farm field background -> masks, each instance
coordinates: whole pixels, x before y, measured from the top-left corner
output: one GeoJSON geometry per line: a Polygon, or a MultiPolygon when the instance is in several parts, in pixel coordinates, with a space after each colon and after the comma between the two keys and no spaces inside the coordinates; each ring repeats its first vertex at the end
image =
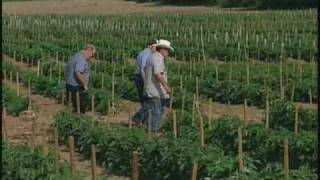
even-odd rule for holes
{"type": "Polygon", "coordinates": [[[317,71],[316,10],[244,11],[236,11],[203,7],[188,7],[179,14],[165,8],[178,8],[163,6],[164,11],[172,13],[146,13],[95,15],[56,13],[61,15],[44,15],[41,9],[39,15],[10,15],[9,2],[3,14],[3,48],[2,52],[3,102],[6,112],[4,116],[6,144],[2,144],[6,156],[17,153],[23,158],[33,153],[23,166],[39,158],[44,158],[46,168],[42,172],[23,174],[23,170],[13,166],[15,163],[14,159],[4,159],[8,166],[1,177],[9,179],[23,177],[31,179],[48,178],[91,179],[90,161],[92,144],[96,144],[97,172],[100,179],[128,179],[131,175],[132,153],[137,150],[139,157],[139,169],[140,179],[190,179],[196,162],[198,180],[207,177],[214,179],[284,179],[288,176],[292,179],[316,179],[317,141],[316,133],[317,89],[316,85],[317,71]],[[176,51],[166,62],[172,93],[161,127],[162,136],[156,139],[149,139],[145,128],[133,127],[129,119],[139,107],[136,90],[133,82],[134,58],[151,38],[162,38],[170,40],[176,51]],[[67,101],[64,95],[64,66],[70,56],[88,42],[97,46],[97,55],[90,66],[92,76],[89,93],[88,114],[80,116],[70,113],[67,101]],[[76,173],[69,172],[69,136],[74,136],[76,155],[76,173]],[[59,173],[55,172],[57,148],[60,155],[59,173]],[[54,128],[59,136],[60,146],[55,148],[54,128]],[[24,150],[25,156],[17,151],[25,148],[36,148],[33,150],[24,150]],[[26,117],[35,112],[36,118],[26,117]],[[13,151],[11,145],[20,147],[13,151]],[[191,8],[204,8],[197,11],[191,8]],[[25,147],[20,144],[31,144],[25,147]]]}

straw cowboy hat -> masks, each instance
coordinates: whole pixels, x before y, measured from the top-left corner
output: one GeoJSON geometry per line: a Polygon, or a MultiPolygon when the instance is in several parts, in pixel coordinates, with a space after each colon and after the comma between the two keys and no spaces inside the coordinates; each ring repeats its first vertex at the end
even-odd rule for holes
{"type": "Polygon", "coordinates": [[[159,39],[157,44],[156,47],[166,48],[167,49],[171,51],[172,52],[175,50],[173,49],[175,48],[171,47],[171,43],[168,41],[163,39],[159,39]]]}

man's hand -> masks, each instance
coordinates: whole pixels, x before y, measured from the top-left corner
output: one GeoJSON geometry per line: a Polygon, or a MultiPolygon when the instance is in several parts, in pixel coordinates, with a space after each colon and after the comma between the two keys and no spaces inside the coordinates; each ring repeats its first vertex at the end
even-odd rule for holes
{"type": "Polygon", "coordinates": [[[161,83],[164,88],[167,94],[168,93],[169,94],[171,90],[170,88],[162,77],[160,73],[156,74],[155,75],[156,79],[161,83]]]}
{"type": "Polygon", "coordinates": [[[87,92],[88,91],[88,87],[89,86],[85,85],[82,87],[84,88],[84,92],[87,92]]]}
{"type": "Polygon", "coordinates": [[[164,88],[168,94],[170,93],[171,89],[168,85],[165,85],[164,88]]]}

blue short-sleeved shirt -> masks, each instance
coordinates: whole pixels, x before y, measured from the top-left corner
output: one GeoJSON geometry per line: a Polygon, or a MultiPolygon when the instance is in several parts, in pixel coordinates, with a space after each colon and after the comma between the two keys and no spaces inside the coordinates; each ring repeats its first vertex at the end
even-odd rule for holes
{"type": "Polygon", "coordinates": [[[150,49],[149,48],[145,48],[144,50],[139,53],[136,59],[135,63],[136,65],[135,74],[141,74],[141,72],[144,68],[146,64],[146,62],[150,55],[152,54],[150,49]]]}
{"type": "Polygon", "coordinates": [[[89,75],[90,71],[88,62],[86,60],[81,52],[78,52],[70,58],[70,59],[66,65],[65,70],[65,76],[66,84],[73,86],[83,86],[78,78],[77,79],[76,72],[79,72],[84,75],[87,83],[89,82],[89,75]]]}

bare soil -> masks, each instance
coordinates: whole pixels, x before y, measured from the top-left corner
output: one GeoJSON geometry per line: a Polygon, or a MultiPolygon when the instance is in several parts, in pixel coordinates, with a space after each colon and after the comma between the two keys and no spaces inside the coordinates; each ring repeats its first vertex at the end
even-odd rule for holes
{"type": "MultiPolygon", "coordinates": [[[[51,127],[50,129],[51,118],[54,114],[66,108],[54,99],[35,94],[31,94],[32,110],[21,114],[19,117],[6,116],[4,119],[8,138],[10,143],[26,144],[30,144],[33,120],[25,115],[34,113],[36,115],[35,122],[35,139],[34,143],[38,145],[43,145],[44,149],[46,149],[45,147],[53,145],[53,135],[51,127]]],[[[128,124],[130,118],[140,107],[139,103],[125,100],[121,103],[121,111],[113,116],[96,116],[98,115],[89,111],[87,114],[104,122],[128,124]]],[[[213,119],[226,115],[233,116],[243,119],[244,109],[243,105],[229,105],[212,102],[212,115],[213,119]]],[[[255,107],[247,107],[247,117],[249,122],[261,122],[264,118],[264,111],[255,107]]],[[[80,154],[76,153],[76,162],[78,168],[90,174],[90,161],[83,158],[80,154]]],[[[28,69],[32,68],[32,70],[36,71],[35,67],[30,67],[28,64],[17,62],[13,59],[4,55],[3,60],[12,62],[16,65],[23,69],[28,69]]],[[[106,173],[102,167],[98,166],[98,175],[108,175],[109,179],[118,180],[126,180],[130,178],[124,177],[114,176],[106,173]]],[[[200,111],[208,116],[209,107],[208,102],[202,102],[200,105],[200,111]]],[[[69,161],[69,154],[67,148],[61,145],[60,149],[62,158],[69,161]]],[[[317,104],[299,103],[302,107],[317,109],[317,104]]],[[[22,96],[27,96],[27,91],[26,87],[20,86],[20,92],[22,96]]],[[[17,85],[13,82],[7,82],[5,83],[15,90],[17,85]]]]}
{"type": "MultiPolygon", "coordinates": [[[[224,116],[229,116],[236,117],[242,119],[244,119],[244,105],[233,105],[223,104],[215,102],[214,101],[211,105],[211,115],[213,119],[215,119],[224,116]]],[[[250,122],[262,122],[264,118],[264,110],[258,108],[253,106],[248,106],[246,112],[246,117],[249,123],[250,122]]],[[[209,103],[207,102],[203,104],[200,104],[200,111],[204,113],[207,116],[209,116],[209,103]]]]}
{"type": "MultiPolygon", "coordinates": [[[[52,123],[51,118],[54,114],[66,108],[54,99],[46,97],[36,94],[31,94],[32,110],[27,110],[21,113],[19,117],[7,116],[3,118],[5,122],[5,127],[7,134],[8,141],[13,144],[27,144],[31,145],[32,131],[32,127],[34,124],[34,144],[42,146],[45,152],[49,146],[53,146],[53,134],[52,129],[50,125],[52,123]],[[31,114],[36,114],[35,118],[33,119],[31,114]]],[[[76,165],[77,169],[83,171],[88,175],[88,179],[90,179],[91,167],[91,161],[83,158],[81,154],[75,152],[76,165]]],[[[110,176],[114,180],[126,180],[130,178],[117,176],[107,174],[101,166],[97,165],[97,175],[106,175],[110,176]]],[[[60,157],[65,160],[69,162],[69,152],[65,146],[60,146],[60,157]]],[[[27,96],[27,89],[21,86],[20,88],[21,96],[27,96]]],[[[16,91],[16,84],[11,82],[6,82],[7,85],[16,91]]]]}
{"type": "Polygon", "coordinates": [[[118,14],[141,13],[204,13],[220,9],[215,7],[195,6],[183,6],[163,5],[159,5],[155,3],[137,3],[132,1],[118,0],[49,0],[47,1],[37,1],[15,2],[6,2],[2,3],[3,10],[3,14],[30,15],[46,15],[50,14],[65,15],[107,15],[118,14]]]}

